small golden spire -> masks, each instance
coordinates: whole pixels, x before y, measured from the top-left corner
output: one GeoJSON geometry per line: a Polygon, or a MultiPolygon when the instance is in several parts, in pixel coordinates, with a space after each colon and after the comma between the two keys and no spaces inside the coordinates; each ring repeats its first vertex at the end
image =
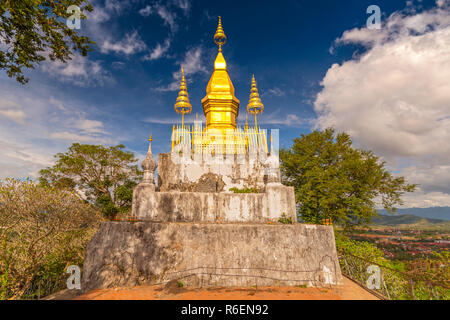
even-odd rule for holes
{"type": "Polygon", "coordinates": [[[221,47],[226,44],[227,38],[224,32],[221,21],[221,17],[219,16],[218,28],[214,36],[214,41],[219,47],[219,51],[223,50],[221,48],[221,47]]]}
{"type": "Polygon", "coordinates": [[[250,98],[249,102],[247,106],[247,112],[255,115],[255,127],[257,131],[257,115],[263,113],[264,109],[264,105],[263,105],[259,95],[256,83],[255,76],[253,75],[252,81],[250,98]]]}
{"type": "Polygon", "coordinates": [[[181,66],[182,77],[179,94],[175,105],[175,110],[178,114],[182,114],[182,126],[184,129],[184,115],[186,114],[190,114],[192,111],[192,106],[190,103],[186,83],[183,66],[182,68],[181,66]]]}
{"type": "Polygon", "coordinates": [[[152,134],[150,134],[149,139],[149,140],[147,141],[152,142],[152,134]]]}

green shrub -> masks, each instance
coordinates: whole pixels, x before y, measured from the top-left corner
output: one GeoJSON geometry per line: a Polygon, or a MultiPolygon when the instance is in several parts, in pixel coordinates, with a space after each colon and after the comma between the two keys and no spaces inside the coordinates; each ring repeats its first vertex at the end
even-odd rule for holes
{"type": "Polygon", "coordinates": [[[258,189],[254,188],[249,188],[239,189],[235,187],[231,188],[228,190],[235,193],[259,193],[258,189]]]}
{"type": "Polygon", "coordinates": [[[284,212],[280,218],[279,218],[278,222],[284,224],[293,224],[292,218],[288,218],[284,212]]]}

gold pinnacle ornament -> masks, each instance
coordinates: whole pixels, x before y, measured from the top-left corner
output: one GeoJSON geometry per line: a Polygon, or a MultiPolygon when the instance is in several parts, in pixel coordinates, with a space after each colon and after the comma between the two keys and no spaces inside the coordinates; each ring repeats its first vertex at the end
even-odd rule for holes
{"type": "Polygon", "coordinates": [[[219,21],[217,30],[214,36],[214,41],[219,47],[219,51],[221,51],[221,47],[226,44],[227,38],[224,32],[221,21],[221,17],[219,15],[219,21]]]}
{"type": "Polygon", "coordinates": [[[249,102],[247,106],[247,112],[255,115],[255,129],[258,130],[257,125],[257,115],[263,113],[264,109],[264,105],[263,105],[259,95],[256,83],[255,76],[253,75],[252,81],[250,98],[249,102]]]}
{"type": "Polygon", "coordinates": [[[192,105],[190,104],[189,97],[187,89],[185,77],[183,67],[181,68],[182,74],[182,79],[181,81],[179,94],[175,105],[175,110],[177,113],[182,115],[182,126],[184,129],[184,115],[186,114],[190,114],[192,111],[192,105]]]}

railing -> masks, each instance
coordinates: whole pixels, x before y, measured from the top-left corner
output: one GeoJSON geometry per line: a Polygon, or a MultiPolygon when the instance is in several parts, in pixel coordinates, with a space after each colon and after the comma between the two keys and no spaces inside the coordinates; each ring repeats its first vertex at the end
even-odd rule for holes
{"type": "Polygon", "coordinates": [[[212,153],[217,154],[240,154],[244,155],[249,153],[256,152],[261,149],[268,153],[267,135],[266,131],[259,128],[241,128],[222,130],[221,135],[215,131],[211,132],[203,129],[200,123],[197,123],[193,126],[174,126],[172,134],[172,151],[177,149],[182,150],[186,148],[196,154],[212,153]]]}
{"type": "Polygon", "coordinates": [[[422,277],[414,276],[367,260],[344,251],[339,252],[339,258],[341,270],[344,275],[356,282],[374,294],[381,298],[392,300],[450,300],[450,286],[448,278],[440,281],[432,280],[422,277]]]}

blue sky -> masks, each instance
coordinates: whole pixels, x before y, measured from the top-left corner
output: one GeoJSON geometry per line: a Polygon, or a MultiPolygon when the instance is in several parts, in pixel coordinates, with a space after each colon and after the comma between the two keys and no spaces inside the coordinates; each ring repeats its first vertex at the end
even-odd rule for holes
{"type": "Polygon", "coordinates": [[[76,56],[68,65],[46,62],[28,73],[30,83],[24,86],[0,73],[0,147],[4,154],[0,158],[0,177],[13,176],[18,177],[35,176],[40,168],[51,165],[53,154],[66,150],[73,142],[100,144],[123,144],[141,159],[146,151],[148,134],[153,133],[153,153],[169,152],[172,125],[182,120],[172,109],[178,94],[180,65],[185,67],[193,113],[203,117],[201,102],[211,73],[217,48],[212,39],[217,26],[217,16],[221,15],[228,41],[223,52],[241,105],[240,120],[244,119],[250,91],[251,75],[255,74],[265,108],[259,123],[265,128],[280,128],[280,146],[289,147],[293,138],[317,128],[333,127],[350,133],[357,146],[373,150],[386,161],[392,170],[423,186],[415,196],[407,199],[407,206],[450,205],[449,125],[450,117],[450,89],[443,79],[449,72],[438,68],[450,62],[449,25],[449,5],[447,0],[399,1],[352,0],[348,1],[207,1],[185,0],[159,1],[129,0],[94,0],[94,13],[81,23],[81,33],[89,35],[97,44],[86,59],[76,56]],[[382,10],[382,30],[366,29],[367,6],[377,4],[382,10]],[[411,96],[412,91],[424,94],[411,96]],[[435,84],[430,92],[429,84],[435,84]]]}

